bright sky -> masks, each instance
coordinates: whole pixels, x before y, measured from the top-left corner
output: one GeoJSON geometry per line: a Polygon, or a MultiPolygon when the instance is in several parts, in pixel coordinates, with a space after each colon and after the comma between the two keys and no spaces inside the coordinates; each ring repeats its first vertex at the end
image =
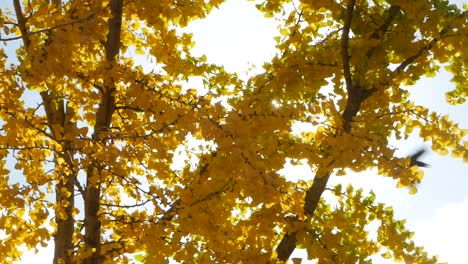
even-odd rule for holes
{"type": "MultiPolygon", "coordinates": [[[[333,179],[331,185],[340,182],[350,182],[367,190],[373,189],[376,194],[378,200],[394,206],[397,218],[407,218],[407,226],[416,233],[414,237],[418,245],[423,245],[431,253],[439,255],[439,261],[454,264],[468,264],[467,246],[468,242],[468,176],[468,165],[457,159],[429,154],[421,159],[432,166],[425,170],[425,178],[420,186],[418,195],[410,196],[406,190],[396,189],[393,180],[376,176],[376,172],[370,172],[333,179]]],[[[206,19],[194,22],[188,29],[194,33],[194,39],[197,43],[194,50],[197,55],[206,54],[209,61],[224,65],[226,70],[245,73],[252,64],[261,66],[263,62],[269,60],[274,54],[274,42],[273,37],[278,34],[274,22],[263,17],[251,2],[236,0],[229,0],[218,9],[213,11],[206,19]]],[[[446,106],[444,92],[452,87],[449,74],[444,72],[434,79],[420,81],[417,85],[410,88],[414,100],[419,104],[435,109],[440,113],[446,113],[463,127],[468,128],[468,119],[466,115],[468,111],[468,103],[455,107],[446,106]]],[[[37,254],[27,254],[20,263],[50,263],[53,256],[52,248],[43,249],[37,254]]],[[[425,143],[416,139],[412,139],[407,142],[401,142],[393,144],[400,148],[402,156],[411,152],[425,143]]],[[[291,170],[291,174],[312,177],[309,171],[305,168],[291,170]]],[[[461,5],[463,1],[450,1],[461,5]]]]}

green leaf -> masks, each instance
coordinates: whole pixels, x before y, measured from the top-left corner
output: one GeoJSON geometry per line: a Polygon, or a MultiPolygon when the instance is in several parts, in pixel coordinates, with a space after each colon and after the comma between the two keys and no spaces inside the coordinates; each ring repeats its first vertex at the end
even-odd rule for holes
{"type": "Polygon", "coordinates": [[[139,262],[144,263],[145,258],[146,258],[145,254],[137,254],[139,255],[135,255],[134,258],[135,260],[139,262]]]}

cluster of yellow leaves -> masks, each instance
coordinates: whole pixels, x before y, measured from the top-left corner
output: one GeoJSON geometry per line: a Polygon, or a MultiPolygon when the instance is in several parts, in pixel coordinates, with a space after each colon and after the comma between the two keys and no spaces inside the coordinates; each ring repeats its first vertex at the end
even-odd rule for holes
{"type": "MultiPolygon", "coordinates": [[[[126,1],[124,6],[120,58],[109,66],[104,48],[110,15],[107,1],[65,1],[60,8],[42,1],[30,1],[23,7],[27,18],[29,48],[17,49],[17,63],[0,48],[0,152],[2,160],[0,174],[0,198],[5,201],[0,216],[0,261],[11,261],[20,258],[19,246],[25,244],[31,248],[49,241],[57,226],[49,211],[58,219],[67,218],[66,209],[73,206],[75,258],[78,263],[93,251],[83,246],[83,189],[99,183],[102,191],[100,213],[102,241],[101,254],[113,262],[130,262],[129,253],[148,263],[162,263],[171,258],[180,262],[267,263],[283,232],[298,232],[298,244],[307,249],[310,259],[339,263],[369,262],[369,257],[386,249],[385,256],[411,263],[434,263],[410,241],[411,235],[393,216],[391,209],[375,203],[373,194],[367,197],[349,187],[344,194],[339,186],[332,191],[339,201],[334,207],[322,200],[313,219],[304,215],[304,194],[312,181],[293,183],[278,175],[286,159],[305,160],[316,171],[327,169],[343,176],[348,168],[358,172],[374,167],[382,174],[397,179],[401,186],[414,186],[423,179],[420,170],[408,168],[409,160],[394,157],[387,140],[393,135],[407,137],[414,129],[439,152],[468,160],[467,145],[462,141],[467,132],[451,121],[409,101],[408,94],[400,85],[413,83],[426,74],[435,74],[439,63],[448,63],[458,88],[447,95],[450,103],[462,103],[466,96],[466,54],[462,53],[466,14],[442,1],[373,1],[358,1],[351,25],[349,48],[351,71],[356,86],[375,91],[363,104],[352,125],[351,133],[344,133],[342,115],[347,103],[347,93],[344,80],[341,38],[345,8],[343,1],[300,1],[274,0],[262,1],[256,6],[267,15],[283,20],[277,40],[278,56],[264,65],[265,71],[243,84],[235,75],[190,54],[191,36],[179,30],[193,20],[204,16],[222,0],[203,1],[126,1]],[[110,81],[115,84],[115,105],[110,127],[96,138],[92,136],[104,87],[110,81]],[[176,150],[182,147],[190,153],[189,136],[211,144],[192,154],[197,164],[184,163],[181,169],[174,169],[176,150]],[[66,123],[49,126],[54,117],[46,114],[41,91],[51,96],[50,108],[65,108],[66,123]],[[292,136],[291,126],[298,122],[310,124],[316,129],[298,136],[292,136]],[[66,197],[79,196],[74,206],[66,202],[52,203],[52,193],[66,197]],[[373,221],[379,221],[377,240],[371,240],[365,228],[373,221]],[[391,4],[399,8],[388,29],[379,30],[389,17],[391,4]],[[150,69],[141,66],[133,52],[143,55],[155,65],[150,69]],[[76,191],[53,187],[70,181],[76,185],[76,191]],[[83,179],[85,172],[92,165],[98,168],[86,183],[83,179]],[[190,87],[192,77],[202,78],[204,87],[190,87]],[[6,166],[6,159],[14,161],[14,166],[6,166]]],[[[13,14],[1,11],[0,26],[7,36],[20,36],[13,14]]]]}
{"type": "Polygon", "coordinates": [[[384,258],[389,258],[406,263],[436,263],[437,259],[428,257],[421,247],[416,247],[411,240],[412,234],[404,226],[404,221],[395,219],[391,208],[375,201],[376,197],[372,192],[366,196],[361,190],[355,190],[349,184],[344,191],[341,185],[338,185],[329,190],[336,201],[331,204],[321,204],[317,210],[317,217],[309,223],[291,221],[290,225],[294,225],[299,234],[298,238],[300,246],[308,251],[308,259],[315,259],[322,263],[372,263],[372,257],[380,253],[384,258]],[[373,232],[377,232],[377,237],[372,236],[373,232]]]}

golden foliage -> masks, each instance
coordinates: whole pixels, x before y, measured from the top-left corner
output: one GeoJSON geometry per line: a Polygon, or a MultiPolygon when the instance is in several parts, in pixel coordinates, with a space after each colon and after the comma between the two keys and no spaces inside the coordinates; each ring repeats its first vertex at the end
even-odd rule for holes
{"type": "Polygon", "coordinates": [[[436,263],[420,248],[415,246],[402,221],[395,220],[391,209],[375,202],[375,194],[365,196],[353,187],[325,189],[337,198],[335,207],[323,199],[314,204],[313,215],[305,207],[306,192],[314,181],[293,183],[278,174],[287,159],[304,160],[316,171],[318,180],[346,174],[347,169],[358,172],[373,168],[415,191],[423,176],[419,168],[409,168],[409,160],[395,157],[388,143],[390,137],[406,138],[415,130],[437,152],[468,160],[467,143],[463,141],[467,131],[446,117],[411,102],[403,85],[412,85],[422,77],[434,75],[442,64],[452,73],[456,89],[447,93],[448,104],[463,103],[467,94],[466,13],[442,1],[305,1],[271,0],[260,1],[257,6],[267,17],[275,17],[281,21],[277,43],[278,55],[263,66],[266,71],[244,82],[234,74],[191,54],[192,36],[180,30],[193,20],[203,18],[223,0],[202,1],[83,0],[65,1],[28,1],[23,6],[16,0],[14,11],[0,10],[1,40],[7,44],[0,48],[0,166],[0,197],[2,201],[0,220],[0,263],[20,259],[20,245],[38,249],[55,236],[57,245],[69,238],[71,244],[55,247],[66,250],[54,260],[97,263],[93,255],[109,263],[129,263],[131,259],[148,263],[166,263],[171,258],[180,262],[211,263],[265,263],[277,261],[275,249],[285,234],[294,234],[297,247],[306,248],[309,259],[318,259],[320,263],[369,263],[372,256],[385,250],[382,256],[407,263],[436,263]],[[295,136],[291,127],[298,122],[311,125],[315,130],[295,136]],[[365,227],[377,221],[377,240],[370,239],[365,227]],[[143,55],[154,66],[149,69],[140,65],[135,54],[143,55]],[[85,226],[93,221],[98,227],[96,240],[85,226]],[[118,18],[118,3],[122,4],[121,25],[111,24],[118,18]],[[191,87],[193,78],[203,79],[203,87],[191,87]],[[120,32],[116,43],[109,40],[114,32],[120,32]],[[116,47],[119,54],[113,56],[110,51],[116,47]]]}

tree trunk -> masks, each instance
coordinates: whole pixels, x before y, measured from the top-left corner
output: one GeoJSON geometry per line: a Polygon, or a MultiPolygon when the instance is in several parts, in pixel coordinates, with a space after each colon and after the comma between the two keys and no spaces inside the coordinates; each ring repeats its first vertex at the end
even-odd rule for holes
{"type": "Polygon", "coordinates": [[[87,186],[84,197],[85,213],[85,218],[84,222],[85,230],[85,236],[84,240],[87,250],[92,251],[89,257],[85,258],[84,263],[87,264],[95,264],[100,263],[100,254],[101,242],[100,237],[101,227],[101,223],[99,219],[100,197],[101,190],[100,185],[100,180],[93,184],[91,180],[94,177],[99,177],[98,173],[98,169],[93,166],[89,166],[87,173],[87,177],[88,181],[87,186]]]}
{"type": "MultiPolygon", "coordinates": [[[[55,247],[53,263],[73,263],[73,242],[74,220],[72,212],[74,207],[74,191],[75,173],[58,175],[55,186],[56,202],[58,206],[55,212],[55,217],[57,226],[57,230],[54,236],[55,247]]],[[[66,117],[64,101],[59,95],[43,91],[41,94],[43,104],[47,119],[47,124],[53,137],[60,136],[61,139],[65,131],[66,117]]],[[[23,37],[23,42],[26,50],[29,50],[30,43],[29,36],[29,31],[27,27],[27,21],[23,15],[21,5],[19,0],[14,0],[13,3],[19,28],[23,37]]],[[[66,161],[68,166],[73,166],[69,153],[68,143],[63,142],[62,147],[63,152],[67,158],[66,161]]],[[[61,4],[61,0],[54,0],[53,3],[57,5],[61,4]]],[[[61,154],[55,153],[55,160],[61,154]]]]}
{"type": "MultiPolygon", "coordinates": [[[[99,215],[101,191],[100,164],[95,163],[88,167],[87,174],[87,184],[84,197],[85,215],[84,226],[85,224],[85,248],[91,255],[83,260],[85,264],[99,264],[103,258],[101,254],[101,224],[99,215]]],[[[96,115],[96,123],[94,130],[93,139],[98,141],[105,142],[101,134],[109,130],[112,118],[115,108],[115,96],[114,98],[115,84],[113,79],[104,79],[104,88],[96,115]]],[[[108,25],[109,29],[105,45],[106,53],[106,60],[111,66],[116,61],[120,48],[120,37],[122,20],[123,4],[123,0],[111,0],[110,4],[111,14],[108,25]]]]}
{"type": "Polygon", "coordinates": [[[73,240],[72,242],[74,227],[74,219],[72,213],[74,206],[74,193],[73,195],[74,186],[72,178],[70,178],[74,176],[68,175],[69,176],[63,177],[65,181],[56,183],[55,189],[56,191],[56,203],[60,205],[67,205],[62,209],[60,208],[56,211],[56,215],[55,215],[57,226],[57,230],[54,236],[55,247],[54,250],[54,257],[53,264],[64,263],[73,263],[73,240]],[[58,210],[63,210],[65,218],[60,217],[57,213],[58,210]],[[64,187],[65,192],[62,191],[64,187]]]}

